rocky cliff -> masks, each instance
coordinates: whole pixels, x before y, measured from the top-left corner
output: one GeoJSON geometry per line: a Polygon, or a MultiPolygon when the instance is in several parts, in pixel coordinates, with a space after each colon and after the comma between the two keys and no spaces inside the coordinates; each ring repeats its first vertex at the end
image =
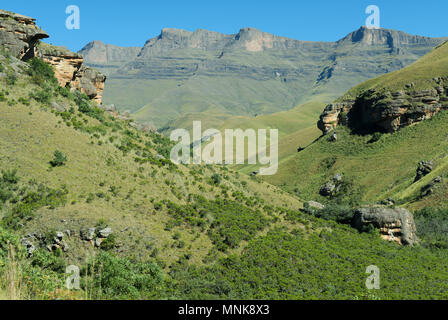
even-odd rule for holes
{"type": "Polygon", "coordinates": [[[385,91],[369,90],[363,93],[354,100],[345,101],[328,105],[320,117],[318,124],[319,129],[325,134],[329,132],[338,125],[346,125],[358,132],[362,133],[381,132],[392,133],[402,128],[430,118],[442,110],[448,109],[448,78],[440,78],[434,79],[435,85],[433,89],[418,90],[413,90],[411,85],[407,90],[395,91],[385,91]]]}
{"type": "Polygon", "coordinates": [[[392,133],[402,128],[430,118],[441,111],[448,109],[448,42],[437,47],[414,64],[401,70],[368,81],[357,86],[333,103],[328,105],[321,115],[318,124],[319,129],[326,134],[339,125],[345,125],[349,127],[355,132],[362,133],[383,132],[392,133]]]}
{"type": "Polygon", "coordinates": [[[40,39],[49,38],[48,34],[38,28],[35,24],[35,19],[34,19],[0,9],[0,43],[3,49],[13,56],[22,60],[27,60],[35,57],[39,57],[54,67],[55,75],[61,87],[69,86],[74,89],[77,89],[86,94],[93,100],[101,105],[106,77],[97,71],[83,64],[83,59],[81,55],[74,53],[63,47],[57,47],[47,44],[38,42],[40,39]]]}
{"type": "Polygon", "coordinates": [[[86,45],[83,49],[78,52],[90,66],[97,68],[104,74],[108,75],[116,71],[120,66],[133,60],[137,57],[141,50],[141,47],[121,47],[109,44],[105,44],[101,41],[92,41],[86,45]]]}
{"type": "Polygon", "coordinates": [[[94,69],[83,64],[83,59],[81,55],[72,52],[62,47],[57,47],[47,44],[41,43],[38,47],[38,55],[45,61],[53,66],[55,71],[55,75],[61,87],[69,86],[78,90],[87,95],[90,99],[94,100],[99,104],[101,104],[106,78],[104,75],[94,69]]]}
{"type": "Polygon", "coordinates": [[[44,31],[38,28],[35,23],[35,19],[18,14],[2,10],[0,10],[0,39],[1,49],[20,59],[24,59],[35,56],[35,46],[40,39],[49,38],[48,34],[44,31]]]}

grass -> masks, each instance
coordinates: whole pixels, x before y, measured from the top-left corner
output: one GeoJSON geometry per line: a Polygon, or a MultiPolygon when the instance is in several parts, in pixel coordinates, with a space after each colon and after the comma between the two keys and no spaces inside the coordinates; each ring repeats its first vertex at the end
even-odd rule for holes
{"type": "MultiPolygon", "coordinates": [[[[372,135],[360,136],[351,134],[348,129],[342,127],[338,128],[338,141],[330,142],[328,137],[323,137],[300,153],[282,162],[279,167],[279,173],[271,177],[265,177],[267,181],[277,185],[281,185],[291,192],[297,188],[301,197],[305,199],[316,199],[323,200],[318,194],[321,186],[329,179],[337,173],[342,173],[346,176],[354,179],[356,185],[363,190],[362,201],[367,202],[374,202],[390,197],[398,201],[404,201],[418,197],[421,188],[437,176],[445,177],[448,172],[448,142],[446,138],[448,132],[445,125],[448,120],[448,112],[442,112],[431,119],[410,127],[405,128],[394,134],[383,134],[378,142],[370,143],[372,135]],[[435,170],[419,182],[414,183],[417,165],[420,160],[433,160],[436,165],[435,170]],[[331,163],[329,169],[324,163],[331,163]]],[[[445,201],[443,197],[437,199],[434,194],[432,205],[442,205],[445,201]]],[[[419,201],[407,204],[411,207],[420,207],[419,201]]],[[[424,199],[427,206],[429,200],[424,199]]]]}
{"type": "MultiPolygon", "coordinates": [[[[223,166],[176,166],[155,156],[170,149],[170,142],[156,134],[136,131],[125,122],[115,120],[79,95],[71,94],[56,87],[47,86],[48,102],[33,98],[27,103],[8,103],[43,88],[23,74],[13,86],[0,81],[0,90],[9,92],[0,104],[0,167],[8,170],[1,184],[0,269],[6,277],[2,283],[2,294],[12,298],[29,299],[219,299],[347,299],[368,296],[364,287],[366,266],[377,262],[385,275],[385,286],[379,298],[446,299],[445,284],[448,278],[446,251],[434,251],[428,248],[404,248],[382,241],[376,233],[362,233],[332,221],[322,220],[300,211],[301,199],[255,177],[250,178],[223,166]],[[56,231],[73,230],[75,234],[65,237],[70,251],[38,249],[29,259],[19,239],[33,231],[52,240],[56,231]],[[115,242],[107,251],[95,248],[78,236],[80,230],[99,225],[113,228],[115,242]],[[73,293],[64,290],[64,266],[74,263],[82,268],[82,291],[73,293]],[[39,190],[63,190],[63,201],[38,195],[27,197],[27,185],[42,185],[39,190]],[[6,223],[15,208],[28,205],[31,213],[13,225],[6,223]],[[63,154],[63,166],[52,167],[50,163],[56,152],[63,154]],[[48,101],[55,101],[69,110],[61,113],[51,110],[48,101]],[[9,257],[4,248],[14,245],[9,257]]],[[[343,129],[336,144],[322,138],[293,157],[282,158],[292,171],[281,171],[281,176],[299,186],[300,196],[307,199],[328,176],[341,171],[363,191],[362,200],[374,199],[376,190],[367,187],[382,188],[378,194],[405,192],[412,177],[410,168],[422,159],[415,159],[415,152],[432,158],[441,172],[445,175],[446,125],[448,113],[441,113],[431,120],[403,130],[396,134],[382,136],[374,143],[367,143],[368,136],[355,136],[343,129]],[[392,188],[394,179],[400,179],[397,190],[392,188]]],[[[289,112],[269,117],[259,117],[255,126],[283,126],[282,137],[304,136],[304,142],[312,140],[315,133],[307,128],[319,104],[310,104],[293,112],[308,114],[302,121],[303,128],[296,128],[289,112]]],[[[236,127],[245,123],[234,121],[236,127]]]]}
{"type": "MultiPolygon", "coordinates": [[[[197,237],[188,230],[177,228],[185,242],[189,243],[191,247],[182,249],[172,248],[171,231],[164,230],[169,217],[166,213],[155,210],[151,199],[165,199],[182,203],[188,194],[202,194],[208,198],[220,197],[221,187],[206,184],[207,179],[217,172],[230,177],[221,183],[233,190],[241,191],[249,197],[254,195],[282,207],[285,203],[292,208],[301,208],[301,202],[277,189],[262,182],[255,181],[222,168],[202,168],[197,181],[193,186],[189,170],[195,171],[201,169],[182,167],[174,171],[149,163],[140,164],[135,161],[136,155],[134,149],[126,155],[115,146],[124,134],[123,128],[115,132],[112,127],[105,127],[106,133],[88,132],[67,125],[61,116],[51,112],[48,107],[32,100],[29,106],[18,103],[12,108],[2,101],[0,108],[3,115],[0,121],[0,162],[2,168],[17,168],[21,179],[35,179],[51,187],[58,188],[65,185],[69,191],[66,206],[54,209],[41,208],[33,221],[26,225],[26,231],[44,230],[49,228],[59,230],[67,228],[61,221],[61,216],[71,220],[74,228],[78,229],[83,225],[95,225],[98,219],[104,219],[109,221],[115,231],[125,230],[120,234],[123,249],[141,252],[142,256],[149,256],[154,248],[158,248],[162,259],[169,265],[188,252],[192,253],[191,261],[200,264],[212,245],[210,240],[205,234],[197,237]],[[64,166],[52,168],[48,162],[53,161],[55,150],[62,152],[67,159],[64,166]],[[113,186],[118,187],[118,196],[114,196],[108,190],[113,186]],[[109,137],[117,136],[114,143],[109,142],[109,137]],[[101,192],[105,194],[105,199],[95,196],[101,192]],[[91,193],[95,195],[89,204],[87,200],[91,193]],[[247,182],[245,188],[241,184],[242,180],[247,182]],[[98,141],[103,141],[103,145],[98,145],[98,141]],[[163,182],[170,181],[170,186],[163,182]]],[[[26,78],[21,78],[16,86],[8,89],[11,96],[19,97],[26,96],[38,87],[34,84],[30,84],[26,78]]],[[[80,114],[76,114],[81,121],[88,120],[87,127],[103,126],[98,120],[80,114]]],[[[140,137],[135,139],[137,144],[142,145],[138,140],[147,141],[151,140],[129,128],[131,132],[140,137]]],[[[55,99],[61,104],[73,105],[73,102],[60,96],[55,99]]],[[[80,246],[72,255],[83,255],[88,248],[80,246]]]]}
{"type": "Polygon", "coordinates": [[[360,93],[369,89],[385,89],[392,91],[405,90],[405,86],[412,83],[414,84],[412,90],[417,90],[432,89],[436,84],[434,78],[446,77],[448,73],[448,42],[446,42],[433,49],[433,50],[414,63],[407,67],[402,69],[365,82],[355,87],[342,96],[339,100],[343,100],[357,97],[360,93]]]}

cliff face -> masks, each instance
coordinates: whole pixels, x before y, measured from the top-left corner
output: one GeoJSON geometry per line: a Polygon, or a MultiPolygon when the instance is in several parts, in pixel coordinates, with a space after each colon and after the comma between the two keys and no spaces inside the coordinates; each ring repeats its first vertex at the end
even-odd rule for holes
{"type": "Polygon", "coordinates": [[[448,109],[448,78],[434,78],[434,87],[430,89],[420,90],[414,90],[411,83],[405,90],[397,91],[378,90],[372,89],[366,91],[362,93],[354,100],[345,101],[328,105],[320,117],[318,124],[319,128],[325,135],[338,125],[346,125],[358,132],[367,133],[376,131],[392,133],[402,128],[424,120],[429,119],[442,110],[448,109]]]}
{"type": "Polygon", "coordinates": [[[101,105],[106,77],[100,73],[84,65],[82,56],[72,52],[62,47],[57,47],[43,43],[39,43],[40,39],[49,38],[48,34],[38,28],[35,24],[35,19],[9,12],[0,10],[0,43],[2,48],[18,59],[27,60],[34,57],[39,57],[54,67],[55,74],[60,86],[64,87],[68,85],[73,89],[77,89],[86,94],[93,100],[101,105]]]}
{"type": "Polygon", "coordinates": [[[35,19],[3,10],[0,10],[0,42],[2,49],[8,52],[13,56],[22,59],[24,59],[35,56],[35,44],[41,39],[47,38],[49,37],[47,33],[40,29],[35,24],[35,19]]]}
{"type": "Polygon", "coordinates": [[[141,47],[121,47],[104,43],[100,41],[92,41],[86,45],[83,49],[78,52],[89,65],[99,70],[104,74],[108,75],[116,71],[122,65],[136,59],[141,50],[141,47]]]}
{"type": "Polygon", "coordinates": [[[64,87],[68,85],[72,88],[77,89],[81,92],[86,94],[90,99],[94,100],[101,105],[106,77],[99,72],[91,68],[84,65],[82,56],[76,53],[74,53],[62,47],[57,47],[46,44],[40,44],[38,48],[38,55],[46,62],[54,66],[55,74],[60,86],[64,87]]]}

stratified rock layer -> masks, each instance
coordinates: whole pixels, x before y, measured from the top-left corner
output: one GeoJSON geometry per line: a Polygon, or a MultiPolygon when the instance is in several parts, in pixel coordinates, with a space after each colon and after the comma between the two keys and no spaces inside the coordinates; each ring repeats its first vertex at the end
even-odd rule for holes
{"type": "Polygon", "coordinates": [[[372,89],[366,91],[362,93],[354,100],[345,101],[328,105],[320,117],[318,124],[319,129],[326,134],[339,125],[346,125],[355,130],[361,132],[375,132],[377,131],[390,133],[395,132],[399,129],[430,118],[442,110],[448,109],[448,78],[439,78],[434,80],[434,87],[430,89],[420,90],[414,90],[411,84],[401,91],[394,92],[382,90],[380,91],[372,89]]]}
{"type": "Polygon", "coordinates": [[[18,14],[2,10],[0,10],[0,43],[3,50],[15,57],[22,59],[35,56],[35,45],[40,39],[49,38],[48,34],[44,31],[38,28],[35,24],[35,19],[18,14]]]}
{"type": "Polygon", "coordinates": [[[77,89],[81,92],[86,94],[89,98],[101,105],[106,77],[104,75],[92,68],[88,67],[83,64],[83,59],[81,55],[72,52],[62,47],[57,47],[46,44],[40,44],[38,52],[39,56],[46,62],[54,66],[55,71],[55,75],[61,87],[69,86],[73,89],[77,89]]]}
{"type": "Polygon", "coordinates": [[[413,216],[410,212],[402,208],[368,207],[370,208],[361,208],[356,211],[353,220],[353,225],[360,230],[369,225],[372,225],[379,230],[382,238],[389,241],[394,241],[403,245],[413,245],[417,243],[418,239],[416,235],[416,228],[413,216]]]}

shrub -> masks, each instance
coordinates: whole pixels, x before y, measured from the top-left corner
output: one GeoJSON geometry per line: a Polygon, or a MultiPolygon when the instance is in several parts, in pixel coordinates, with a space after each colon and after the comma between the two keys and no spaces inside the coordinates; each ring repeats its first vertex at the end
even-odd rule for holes
{"type": "MultiPolygon", "coordinates": [[[[101,251],[94,260],[89,263],[85,271],[93,278],[92,289],[94,298],[119,299],[141,299],[150,298],[161,294],[157,290],[163,283],[163,272],[157,264],[150,262],[139,262],[115,256],[107,252],[101,251]]],[[[83,287],[89,284],[84,282],[83,287]]]]}
{"type": "Polygon", "coordinates": [[[67,160],[66,156],[61,151],[57,150],[54,152],[54,156],[53,160],[50,161],[50,165],[53,167],[58,167],[63,166],[66,164],[67,160]]]}
{"type": "Polygon", "coordinates": [[[421,210],[415,212],[414,217],[416,225],[417,230],[417,234],[422,241],[423,245],[428,247],[443,248],[448,249],[448,209],[426,207],[421,210]]]}
{"type": "Polygon", "coordinates": [[[30,93],[29,97],[40,103],[49,105],[48,104],[50,103],[52,96],[52,92],[50,88],[47,87],[34,93],[30,93]]]}
{"type": "Polygon", "coordinates": [[[211,176],[211,180],[213,184],[218,185],[221,183],[222,179],[221,175],[220,175],[216,173],[211,176]]]}
{"type": "Polygon", "coordinates": [[[351,223],[354,215],[354,210],[347,205],[333,204],[329,204],[323,209],[317,210],[314,212],[314,216],[327,220],[332,220],[338,222],[338,223],[349,224],[351,223]]]}
{"type": "Polygon", "coordinates": [[[8,72],[7,76],[6,77],[6,83],[11,86],[12,86],[16,84],[18,79],[17,75],[13,72],[8,72]]]}
{"type": "Polygon", "coordinates": [[[33,58],[28,61],[30,68],[28,69],[28,73],[32,78],[33,82],[40,85],[47,83],[55,85],[57,82],[54,72],[53,67],[42,60],[38,58],[33,58]]]}

